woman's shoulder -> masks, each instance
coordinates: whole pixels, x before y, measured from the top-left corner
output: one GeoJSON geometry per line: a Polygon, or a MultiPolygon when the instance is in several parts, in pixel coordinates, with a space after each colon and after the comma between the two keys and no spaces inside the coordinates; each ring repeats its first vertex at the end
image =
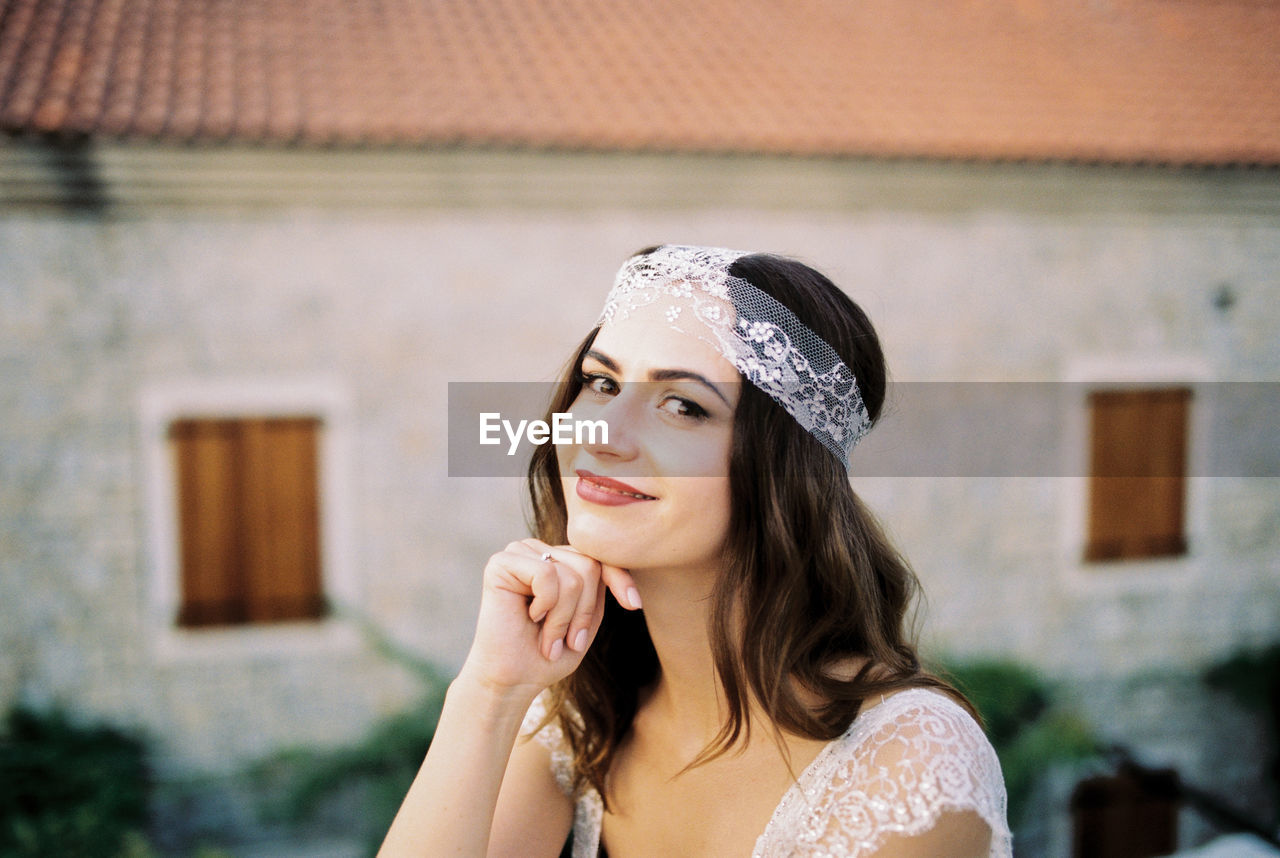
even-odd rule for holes
{"type": "Polygon", "coordinates": [[[856,744],[878,735],[888,725],[908,729],[913,726],[938,730],[947,735],[968,736],[986,742],[985,734],[979,723],[957,699],[944,690],[930,687],[911,687],[874,698],[863,707],[840,741],[856,744]]]}
{"type": "MultiPolygon", "coordinates": [[[[815,830],[825,842],[874,843],[891,833],[918,835],[935,827],[946,813],[974,811],[991,828],[994,854],[1005,854],[998,846],[1008,843],[1005,789],[997,757],[980,725],[959,702],[941,691],[930,688],[913,688],[894,693],[864,709],[841,737],[831,743],[802,777],[802,791],[808,798],[806,812],[817,813],[826,821],[815,830]]],[[[832,854],[861,854],[836,849],[832,854]]]]}
{"type": "Polygon", "coordinates": [[[864,789],[876,789],[878,779],[892,773],[915,772],[925,779],[920,783],[928,787],[931,775],[944,771],[949,774],[946,781],[937,783],[937,789],[958,788],[957,774],[965,771],[975,790],[984,785],[997,786],[1003,794],[1003,783],[997,758],[982,728],[965,707],[943,691],[930,688],[911,688],[894,693],[866,708],[857,716],[844,735],[831,744],[829,765],[860,775],[854,782],[864,789]]]}

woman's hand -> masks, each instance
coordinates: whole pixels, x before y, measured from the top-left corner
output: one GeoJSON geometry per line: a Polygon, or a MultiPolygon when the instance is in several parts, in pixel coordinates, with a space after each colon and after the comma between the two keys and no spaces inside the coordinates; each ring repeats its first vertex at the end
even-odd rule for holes
{"type": "Polygon", "coordinates": [[[641,603],[632,577],[621,568],[604,564],[567,546],[551,546],[533,537],[512,543],[490,558],[484,569],[482,599],[476,634],[462,673],[496,691],[530,698],[575,670],[595,636],[603,616],[606,587],[624,608],[638,609],[641,603]]]}
{"type": "MultiPolygon", "coordinates": [[[[381,858],[429,855],[483,856],[487,854],[495,812],[522,721],[532,700],[545,688],[575,670],[600,627],[608,588],[625,608],[640,608],[633,578],[623,569],[606,565],[567,546],[552,547],[536,539],[524,539],[493,555],[484,568],[481,608],[472,648],[462,669],[448,689],[431,746],[380,851],[381,858]]],[[[545,764],[539,773],[518,770],[507,783],[524,782],[518,823],[525,841],[546,845],[551,855],[562,844],[572,819],[572,803],[557,789],[545,764]]]]}

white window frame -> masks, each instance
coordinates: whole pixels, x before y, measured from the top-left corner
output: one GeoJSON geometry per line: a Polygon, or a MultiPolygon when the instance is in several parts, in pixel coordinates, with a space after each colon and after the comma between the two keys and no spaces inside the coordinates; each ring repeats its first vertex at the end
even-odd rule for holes
{"type": "Polygon", "coordinates": [[[288,623],[182,628],[176,622],[181,600],[180,530],[177,514],[177,475],[169,437],[169,426],[178,419],[314,417],[322,421],[318,454],[322,587],[330,605],[359,606],[362,592],[352,559],[352,506],[351,475],[352,427],[350,398],[342,385],[330,379],[234,379],[220,378],[171,381],[147,386],[139,396],[141,446],[144,470],[146,545],[145,619],[155,657],[161,662],[209,659],[245,659],[265,654],[282,655],[352,650],[360,645],[360,635],[352,620],[334,612],[319,620],[302,620],[288,623]]]}

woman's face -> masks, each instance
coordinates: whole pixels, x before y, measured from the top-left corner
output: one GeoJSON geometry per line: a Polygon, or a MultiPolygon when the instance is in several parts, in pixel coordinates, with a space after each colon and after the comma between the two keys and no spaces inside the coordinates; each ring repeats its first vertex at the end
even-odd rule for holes
{"type": "Polygon", "coordinates": [[[657,305],[642,308],[600,330],[580,367],[584,386],[571,408],[574,420],[605,420],[608,425],[608,442],[561,446],[557,449],[568,515],[568,539],[574,548],[607,563],[629,569],[697,566],[718,569],[730,514],[728,470],[734,415],[742,377],[710,344],[671,328],[657,305]]]}

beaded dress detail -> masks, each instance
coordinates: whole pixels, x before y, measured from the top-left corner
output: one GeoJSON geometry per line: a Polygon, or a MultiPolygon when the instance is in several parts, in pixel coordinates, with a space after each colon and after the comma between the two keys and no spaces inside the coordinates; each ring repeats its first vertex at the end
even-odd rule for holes
{"type": "MultiPolygon", "coordinates": [[[[756,843],[750,858],[864,858],[875,855],[888,838],[923,834],[933,828],[944,814],[965,811],[976,813],[991,831],[990,858],[1011,858],[1011,837],[1006,821],[1006,793],[997,757],[980,727],[964,709],[939,691],[910,688],[862,711],[842,736],[827,744],[784,795],[756,843]]],[[[604,808],[598,793],[589,788],[575,799],[573,858],[597,858],[604,808]]],[[[550,751],[554,777],[567,796],[571,794],[572,758],[561,728],[553,721],[533,737],[550,751]]],[[[546,716],[545,694],[536,699],[525,718],[522,735],[529,735],[546,716]]]]}

